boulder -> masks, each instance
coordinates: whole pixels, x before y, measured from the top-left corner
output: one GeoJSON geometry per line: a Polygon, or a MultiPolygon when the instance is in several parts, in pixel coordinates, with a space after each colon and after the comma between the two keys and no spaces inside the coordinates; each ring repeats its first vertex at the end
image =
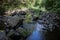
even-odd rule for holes
{"type": "Polygon", "coordinates": [[[9,25],[13,27],[16,26],[16,25],[19,21],[21,18],[17,15],[14,16],[9,18],[8,18],[7,22],[9,25]]]}
{"type": "Polygon", "coordinates": [[[0,40],[8,40],[6,35],[5,32],[6,31],[0,30],[0,40]]]}

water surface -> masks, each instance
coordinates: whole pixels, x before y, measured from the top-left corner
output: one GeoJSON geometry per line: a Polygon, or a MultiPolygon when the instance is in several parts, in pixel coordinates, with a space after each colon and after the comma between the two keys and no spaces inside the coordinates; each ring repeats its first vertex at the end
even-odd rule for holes
{"type": "Polygon", "coordinates": [[[28,40],[43,40],[44,39],[42,35],[42,29],[44,26],[42,24],[36,23],[36,28],[32,33],[27,39],[28,40]]]}

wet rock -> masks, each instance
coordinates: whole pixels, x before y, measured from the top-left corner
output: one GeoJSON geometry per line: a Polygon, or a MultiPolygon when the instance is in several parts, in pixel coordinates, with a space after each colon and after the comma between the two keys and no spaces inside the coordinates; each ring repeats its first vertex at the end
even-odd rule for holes
{"type": "Polygon", "coordinates": [[[31,23],[27,24],[28,23],[24,23],[23,26],[23,28],[30,32],[31,32],[35,29],[36,25],[31,23]]]}
{"type": "Polygon", "coordinates": [[[26,30],[20,27],[15,30],[11,29],[13,30],[9,30],[11,31],[6,35],[11,39],[14,40],[18,40],[22,38],[23,39],[25,39],[29,34],[30,33],[26,30]]]}
{"type": "Polygon", "coordinates": [[[18,15],[16,15],[12,17],[7,20],[7,22],[9,25],[13,27],[16,26],[17,23],[19,22],[20,18],[18,15]]]}
{"type": "MultiPolygon", "coordinates": [[[[53,13],[53,12],[41,12],[41,16],[39,16],[39,20],[38,21],[39,23],[42,23],[43,25],[49,25],[49,26],[47,26],[47,29],[49,29],[50,31],[52,31],[52,29],[55,28],[53,26],[55,24],[54,20],[56,17],[57,15],[56,13],[53,13]]],[[[46,26],[45,27],[46,27],[46,26]]]]}
{"type": "Polygon", "coordinates": [[[40,17],[33,17],[33,21],[37,21],[39,18],[40,17]]]}
{"type": "Polygon", "coordinates": [[[4,30],[4,26],[5,26],[3,19],[3,16],[0,16],[0,30],[4,30]]]}
{"type": "Polygon", "coordinates": [[[0,30],[0,40],[8,40],[4,31],[0,30]]]}

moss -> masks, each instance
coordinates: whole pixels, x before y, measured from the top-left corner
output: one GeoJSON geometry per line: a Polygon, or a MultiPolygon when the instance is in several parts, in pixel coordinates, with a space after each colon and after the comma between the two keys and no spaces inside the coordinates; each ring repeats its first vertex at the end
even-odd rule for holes
{"type": "Polygon", "coordinates": [[[29,32],[25,30],[20,34],[24,37],[25,37],[29,35],[29,32]]]}
{"type": "Polygon", "coordinates": [[[25,21],[26,23],[30,23],[32,20],[32,18],[31,13],[28,12],[25,17],[25,21]]]}

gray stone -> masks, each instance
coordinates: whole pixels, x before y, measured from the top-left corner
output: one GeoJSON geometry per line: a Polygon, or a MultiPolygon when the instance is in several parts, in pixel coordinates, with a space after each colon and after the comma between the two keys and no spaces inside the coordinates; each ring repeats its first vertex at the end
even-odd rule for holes
{"type": "Polygon", "coordinates": [[[0,40],[7,40],[7,37],[4,31],[0,30],[0,40]]]}

